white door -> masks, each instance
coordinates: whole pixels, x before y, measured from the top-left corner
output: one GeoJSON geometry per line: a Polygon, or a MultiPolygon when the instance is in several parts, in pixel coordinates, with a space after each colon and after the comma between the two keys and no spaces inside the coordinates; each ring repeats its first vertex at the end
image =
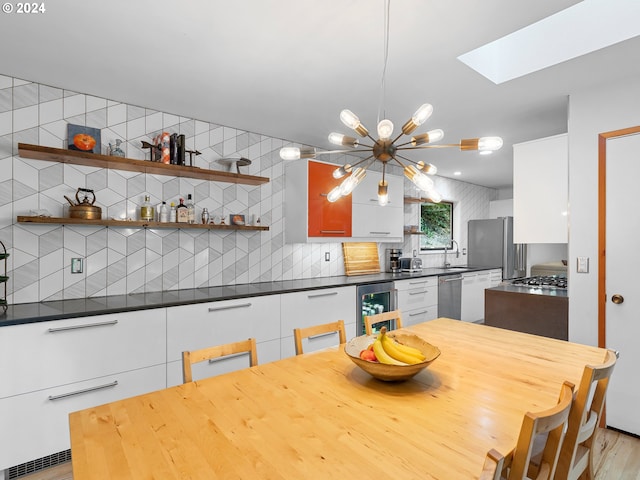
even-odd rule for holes
{"type": "Polygon", "coordinates": [[[607,138],[606,153],[606,299],[605,315],[606,321],[606,347],[619,351],[619,357],[608,389],[607,398],[606,420],[608,425],[640,436],[640,418],[637,408],[640,403],[640,384],[637,380],[640,361],[640,283],[637,279],[637,273],[640,269],[640,256],[637,251],[640,234],[640,215],[638,211],[638,180],[640,176],[640,134],[607,138]]]}

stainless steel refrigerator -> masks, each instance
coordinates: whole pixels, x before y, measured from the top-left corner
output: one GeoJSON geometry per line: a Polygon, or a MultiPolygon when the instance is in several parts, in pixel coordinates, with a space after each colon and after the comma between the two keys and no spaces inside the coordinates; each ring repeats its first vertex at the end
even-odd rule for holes
{"type": "Polygon", "coordinates": [[[495,219],[473,220],[468,221],[468,263],[472,266],[501,267],[503,279],[517,278],[526,276],[526,244],[513,244],[513,217],[502,217],[495,219]]]}

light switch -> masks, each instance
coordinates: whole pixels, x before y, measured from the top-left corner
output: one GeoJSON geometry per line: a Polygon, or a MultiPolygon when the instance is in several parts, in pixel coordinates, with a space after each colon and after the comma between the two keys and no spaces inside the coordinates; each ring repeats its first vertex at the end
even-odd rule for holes
{"type": "Polygon", "coordinates": [[[83,259],[81,258],[72,258],[71,261],[71,272],[72,274],[81,273],[83,272],[83,259]]]}
{"type": "Polygon", "coordinates": [[[589,271],[589,257],[577,257],[577,273],[588,273],[589,271]]]}

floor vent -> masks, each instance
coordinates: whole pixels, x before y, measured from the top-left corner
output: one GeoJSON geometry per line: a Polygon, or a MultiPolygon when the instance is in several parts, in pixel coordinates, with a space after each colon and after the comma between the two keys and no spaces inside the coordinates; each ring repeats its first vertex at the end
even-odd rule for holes
{"type": "Polygon", "coordinates": [[[71,460],[71,450],[69,449],[18,465],[8,469],[8,479],[18,479],[23,476],[63,463],[67,462],[71,460]]]}

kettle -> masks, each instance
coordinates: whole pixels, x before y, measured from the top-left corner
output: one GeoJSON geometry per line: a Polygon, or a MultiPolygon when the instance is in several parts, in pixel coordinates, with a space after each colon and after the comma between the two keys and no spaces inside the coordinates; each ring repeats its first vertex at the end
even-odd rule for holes
{"type": "Polygon", "coordinates": [[[93,189],[78,188],[75,196],[77,203],[74,203],[68,196],[64,196],[70,204],[69,213],[70,218],[75,218],[88,220],[101,219],[101,208],[94,205],[96,199],[93,189]],[[84,192],[84,197],[82,201],[79,198],[80,192],[84,192]]]}

